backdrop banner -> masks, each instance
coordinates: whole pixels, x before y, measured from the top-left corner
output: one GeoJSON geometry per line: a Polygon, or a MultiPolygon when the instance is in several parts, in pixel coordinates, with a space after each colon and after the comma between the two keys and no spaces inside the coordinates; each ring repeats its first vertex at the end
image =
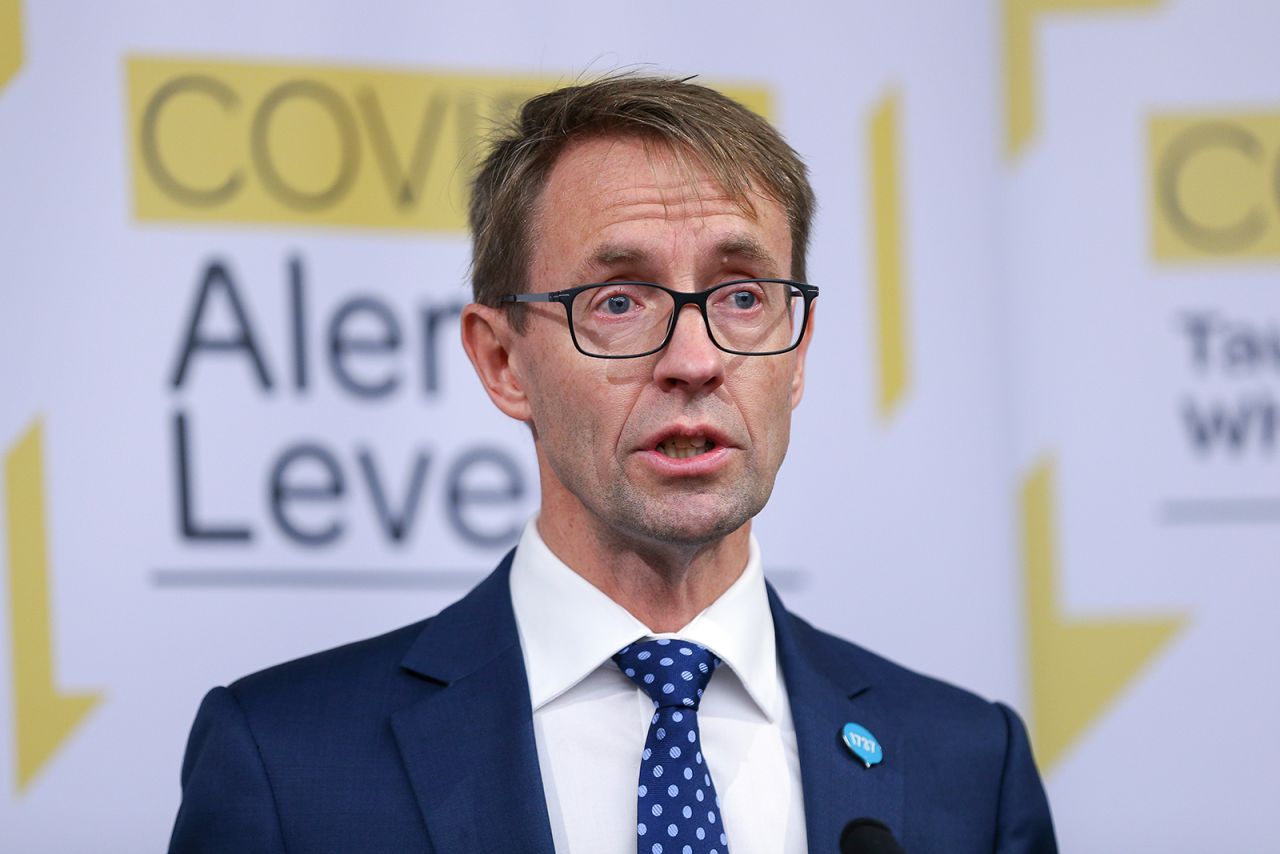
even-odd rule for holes
{"type": "Polygon", "coordinates": [[[678,4],[343,3],[94,4],[0,0],[0,458],[0,850],[33,852],[146,851],[164,847],[180,798],[178,777],[188,729],[204,691],[257,669],[427,617],[463,594],[499,561],[539,502],[529,430],[500,416],[482,392],[458,343],[458,315],[468,299],[467,181],[489,131],[532,93],[619,69],[697,76],[773,120],[810,165],[819,200],[809,280],[820,287],[805,395],[773,499],[756,523],[767,573],[790,607],[816,624],[915,668],[1012,704],[1028,720],[1065,852],[1260,851],[1274,847],[1266,821],[1280,786],[1280,749],[1267,734],[1280,713],[1273,652],[1280,647],[1280,574],[1280,68],[1274,60],[1280,5],[1259,0],[1149,0],[678,4]]]}

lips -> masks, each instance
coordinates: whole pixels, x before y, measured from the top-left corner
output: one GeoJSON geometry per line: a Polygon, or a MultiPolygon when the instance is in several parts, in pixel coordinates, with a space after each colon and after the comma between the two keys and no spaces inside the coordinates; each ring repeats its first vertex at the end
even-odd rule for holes
{"type": "Polygon", "coordinates": [[[706,424],[670,426],[650,436],[641,446],[664,458],[674,460],[686,460],[704,455],[733,446],[733,442],[719,430],[706,424]]]}
{"type": "Polygon", "coordinates": [[[658,443],[655,450],[667,457],[674,459],[686,459],[703,453],[716,447],[715,440],[705,436],[695,436],[691,437],[679,436],[669,438],[658,443]]]}
{"type": "Polygon", "coordinates": [[[688,479],[701,483],[706,479],[720,476],[729,471],[741,448],[741,443],[736,441],[729,435],[707,423],[686,423],[670,424],[650,434],[636,449],[639,462],[664,483],[688,479]]]}

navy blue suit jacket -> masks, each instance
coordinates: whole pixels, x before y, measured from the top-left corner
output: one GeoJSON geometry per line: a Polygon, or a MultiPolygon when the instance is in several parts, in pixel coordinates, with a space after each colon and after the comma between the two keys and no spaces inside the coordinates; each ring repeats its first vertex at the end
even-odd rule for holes
{"type": "MultiPolygon", "coordinates": [[[[510,553],[495,572],[461,600],[425,622],[269,669],[208,693],[193,724],[182,772],[183,799],[171,840],[171,852],[295,852],[432,852],[436,854],[553,853],[553,846],[537,758],[528,686],[509,593],[510,553]]],[[[1011,709],[909,671],[827,634],[788,613],[770,589],[778,652],[796,728],[810,852],[836,852],[844,823],[866,815],[887,823],[909,854],[1050,854],[1056,850],[1048,808],[1023,727],[1011,709]],[[844,747],[839,734],[848,721],[861,723],[879,738],[884,762],[867,769],[844,747]]]]}

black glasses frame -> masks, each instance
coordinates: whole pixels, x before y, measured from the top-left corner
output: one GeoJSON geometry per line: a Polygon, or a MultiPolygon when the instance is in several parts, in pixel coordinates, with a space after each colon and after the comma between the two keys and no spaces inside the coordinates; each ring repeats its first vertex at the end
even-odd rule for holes
{"type": "Polygon", "coordinates": [[[767,356],[787,353],[799,346],[807,331],[811,305],[820,292],[817,286],[792,280],[768,278],[751,278],[725,282],[705,290],[693,292],[679,291],[652,282],[634,281],[621,281],[586,284],[552,292],[503,295],[501,303],[559,303],[564,307],[571,337],[575,348],[584,355],[592,358],[611,359],[641,358],[659,352],[667,346],[673,336],[676,323],[682,309],[688,305],[697,306],[709,338],[717,348],[730,354],[748,356],[767,356]],[[623,355],[604,355],[585,351],[577,339],[572,314],[572,304],[577,295],[591,289],[617,285],[641,285],[659,289],[672,297],[674,305],[665,335],[659,345],[643,353],[623,355]],[[710,296],[721,289],[752,283],[772,283],[788,285],[799,291],[803,299],[803,315],[800,333],[790,346],[773,351],[755,352],[735,350],[721,344],[716,338],[707,314],[707,303],[710,296]]]}

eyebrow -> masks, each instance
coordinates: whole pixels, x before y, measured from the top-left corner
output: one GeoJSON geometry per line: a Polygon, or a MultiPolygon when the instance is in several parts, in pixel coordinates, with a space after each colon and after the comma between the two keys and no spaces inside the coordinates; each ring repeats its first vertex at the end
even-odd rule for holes
{"type": "Polygon", "coordinates": [[[649,258],[649,253],[637,247],[620,244],[605,244],[597,249],[588,261],[587,265],[588,269],[603,269],[623,264],[642,263],[649,258]]]}
{"type": "MultiPolygon", "coordinates": [[[[652,258],[651,253],[637,246],[625,244],[604,244],[596,249],[580,271],[578,280],[587,281],[601,273],[618,266],[629,265],[643,266],[652,258]]],[[[716,255],[766,265],[764,276],[769,277],[777,275],[778,262],[762,243],[748,235],[731,235],[723,240],[716,248],[716,255]]]]}
{"type": "Polygon", "coordinates": [[[726,239],[718,247],[718,254],[737,258],[743,260],[766,264],[771,276],[776,272],[777,260],[761,243],[754,238],[746,235],[737,235],[726,239]]]}

